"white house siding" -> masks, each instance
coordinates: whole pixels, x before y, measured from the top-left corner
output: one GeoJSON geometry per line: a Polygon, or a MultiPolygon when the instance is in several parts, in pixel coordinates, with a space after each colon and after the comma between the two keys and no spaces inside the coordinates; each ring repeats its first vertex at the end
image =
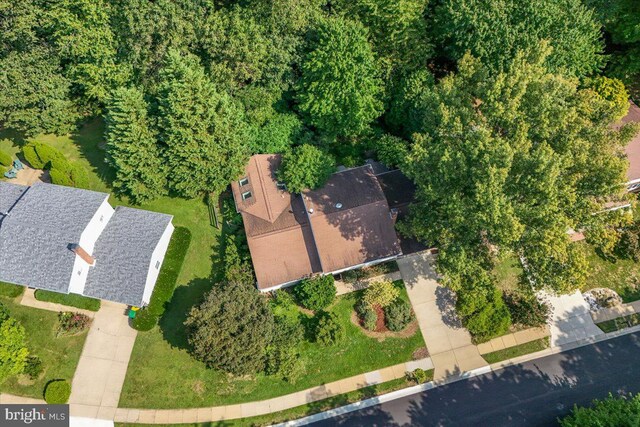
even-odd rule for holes
{"type": "Polygon", "coordinates": [[[143,306],[149,303],[152,292],[155,286],[158,275],[168,248],[172,234],[174,230],[174,226],[170,223],[169,223],[157,245],[152,254],[143,295],[143,306]],[[158,266],[156,269],[156,263],[158,266]]]}
{"type": "MultiPolygon", "coordinates": [[[[108,202],[108,196],[104,201],[94,215],[81,235],[79,244],[87,253],[92,254],[96,241],[103,231],[115,211],[108,202]]],[[[84,290],[85,285],[90,266],[77,255],[74,262],[73,272],[70,281],[69,292],[72,293],[82,294],[84,290]]]]}

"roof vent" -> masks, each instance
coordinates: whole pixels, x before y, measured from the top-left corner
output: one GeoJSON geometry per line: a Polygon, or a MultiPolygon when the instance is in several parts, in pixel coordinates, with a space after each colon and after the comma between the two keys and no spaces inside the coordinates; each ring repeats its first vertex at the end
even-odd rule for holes
{"type": "Polygon", "coordinates": [[[309,208],[308,210],[309,214],[313,214],[314,213],[314,209],[313,208],[309,208]]]}
{"type": "Polygon", "coordinates": [[[343,207],[342,203],[339,202],[335,204],[335,208],[337,209],[341,209],[343,207]]]}

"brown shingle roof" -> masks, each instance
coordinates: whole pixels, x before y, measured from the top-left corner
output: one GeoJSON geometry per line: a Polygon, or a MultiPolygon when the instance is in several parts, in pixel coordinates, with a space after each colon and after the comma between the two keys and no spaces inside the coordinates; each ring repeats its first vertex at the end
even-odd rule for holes
{"type": "MultiPolygon", "coordinates": [[[[626,147],[625,151],[629,162],[629,166],[627,176],[628,181],[632,181],[640,179],[640,135],[638,133],[626,147]]],[[[628,114],[620,121],[624,124],[632,122],[640,122],[640,108],[630,100],[630,106],[628,114]]]]}
{"type": "Polygon", "coordinates": [[[334,174],[322,189],[304,192],[304,196],[291,194],[278,189],[275,173],[281,157],[273,155],[260,155],[252,157],[246,173],[250,183],[241,187],[237,181],[232,184],[237,207],[242,216],[259,288],[263,289],[298,280],[313,273],[323,272],[328,273],[396,255],[401,253],[386,199],[381,187],[369,166],[352,169],[334,174]],[[241,194],[245,191],[251,191],[253,200],[242,200],[241,194]],[[312,208],[313,214],[307,213],[312,208]]]}

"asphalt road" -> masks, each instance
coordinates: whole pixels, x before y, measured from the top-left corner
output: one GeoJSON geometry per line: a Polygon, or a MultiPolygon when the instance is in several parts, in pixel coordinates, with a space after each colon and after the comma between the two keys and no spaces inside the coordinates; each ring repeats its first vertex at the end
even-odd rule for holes
{"type": "Polygon", "coordinates": [[[527,362],[501,370],[451,384],[313,424],[313,426],[473,426],[557,426],[557,418],[566,415],[575,404],[588,405],[593,399],[606,397],[610,392],[616,395],[620,393],[640,392],[640,333],[635,333],[527,362]]]}

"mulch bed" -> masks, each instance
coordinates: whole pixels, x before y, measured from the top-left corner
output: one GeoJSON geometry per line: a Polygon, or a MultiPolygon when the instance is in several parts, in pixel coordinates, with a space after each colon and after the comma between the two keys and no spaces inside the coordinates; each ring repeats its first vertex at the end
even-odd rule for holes
{"type": "Polygon", "coordinates": [[[375,305],[377,306],[373,307],[375,312],[376,312],[377,318],[376,328],[373,332],[378,332],[380,333],[389,331],[385,324],[385,316],[383,308],[379,305],[375,305]]]}
{"type": "MultiPolygon", "coordinates": [[[[369,337],[378,339],[379,341],[383,341],[387,338],[408,338],[414,335],[418,330],[418,324],[417,320],[414,320],[406,327],[402,331],[396,332],[391,331],[384,327],[384,331],[380,332],[376,331],[371,331],[364,328],[360,319],[358,315],[354,310],[351,315],[351,322],[361,330],[365,335],[369,337]]],[[[378,323],[380,320],[380,316],[378,316],[378,323]]],[[[384,317],[382,321],[384,322],[384,317]]]]}

